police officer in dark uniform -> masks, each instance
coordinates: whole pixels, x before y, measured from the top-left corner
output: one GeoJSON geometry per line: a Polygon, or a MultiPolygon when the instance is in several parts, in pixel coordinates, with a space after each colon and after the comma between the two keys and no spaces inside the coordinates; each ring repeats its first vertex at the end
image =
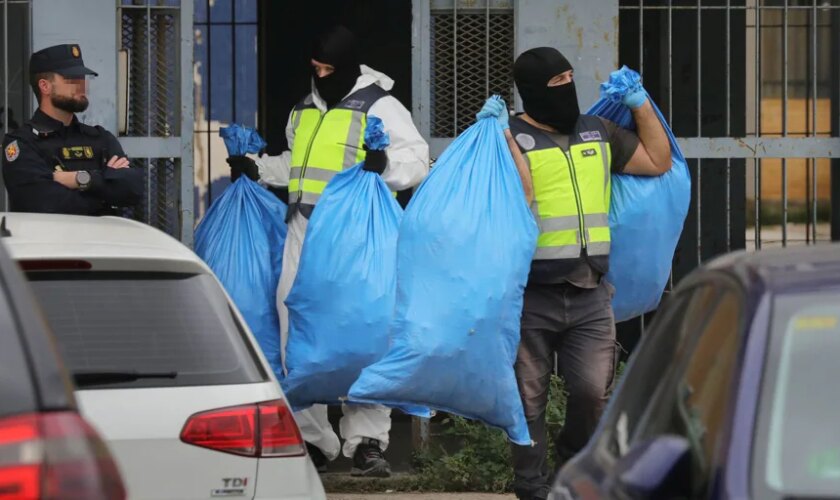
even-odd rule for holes
{"type": "Polygon", "coordinates": [[[84,65],[79,45],[66,44],[49,47],[32,54],[29,65],[30,84],[40,104],[32,118],[20,128],[7,134],[4,140],[2,165],[3,177],[9,197],[11,211],[89,215],[102,215],[113,213],[115,208],[132,206],[141,200],[144,190],[143,170],[129,167],[129,162],[115,136],[100,126],[91,126],[81,123],[75,114],[88,108],[87,75],[98,75],[84,65]]]}

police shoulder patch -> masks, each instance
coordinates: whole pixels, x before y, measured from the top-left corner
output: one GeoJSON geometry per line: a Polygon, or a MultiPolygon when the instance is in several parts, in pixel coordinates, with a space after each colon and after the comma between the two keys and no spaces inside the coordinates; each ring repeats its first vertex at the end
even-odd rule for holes
{"type": "Polygon", "coordinates": [[[524,149],[529,151],[533,149],[536,145],[536,140],[532,135],[524,133],[518,133],[515,137],[516,142],[524,149]]]}
{"type": "Polygon", "coordinates": [[[5,157],[8,162],[13,162],[19,157],[20,151],[17,140],[10,142],[6,147],[4,151],[5,153],[5,157]]]}

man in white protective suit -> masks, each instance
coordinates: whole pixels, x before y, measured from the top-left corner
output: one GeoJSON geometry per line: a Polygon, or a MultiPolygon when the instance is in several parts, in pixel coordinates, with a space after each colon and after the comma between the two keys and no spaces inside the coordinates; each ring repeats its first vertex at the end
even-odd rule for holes
{"type": "MultiPolygon", "coordinates": [[[[270,187],[289,186],[288,230],[277,296],[284,358],[289,329],[289,314],[284,302],[292,287],[297,271],[308,220],[325,186],[334,175],[353,166],[363,159],[365,170],[377,172],[393,192],[416,187],[429,171],[429,148],[413,123],[409,111],[395,98],[388,93],[395,83],[389,77],[360,64],[354,35],[343,26],[328,29],[314,44],[312,56],[312,90],[291,112],[286,129],[289,150],[277,156],[264,155],[255,160],[245,156],[228,157],[233,180],[243,174],[270,187]],[[362,145],[367,114],[380,118],[390,138],[390,145],[385,151],[361,150],[355,145],[362,145]]],[[[344,405],[339,434],[344,440],[343,449],[329,422],[326,405],[317,405],[294,414],[314,462],[321,472],[326,470],[327,461],[335,459],[341,447],[345,456],[353,459],[352,476],[385,477],[390,475],[390,465],[382,456],[388,445],[391,424],[390,409],[380,405],[344,405]]]]}

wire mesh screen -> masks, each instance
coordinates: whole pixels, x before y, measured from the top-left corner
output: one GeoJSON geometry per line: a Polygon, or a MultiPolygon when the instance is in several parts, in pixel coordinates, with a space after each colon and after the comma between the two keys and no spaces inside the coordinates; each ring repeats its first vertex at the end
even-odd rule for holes
{"type": "Polygon", "coordinates": [[[121,35],[122,47],[128,50],[130,58],[129,77],[129,85],[128,136],[142,136],[165,137],[177,135],[179,119],[177,112],[178,107],[179,73],[172,68],[179,68],[179,28],[178,11],[173,9],[123,8],[121,12],[121,35]]]}
{"type": "Polygon", "coordinates": [[[180,160],[176,158],[134,158],[132,162],[132,168],[141,168],[144,172],[144,177],[146,192],[140,205],[123,210],[123,216],[148,224],[159,229],[176,238],[180,236],[179,202],[180,190],[180,160]]]}
{"type": "Polygon", "coordinates": [[[489,95],[498,93],[510,104],[513,94],[514,21],[514,8],[460,9],[433,9],[431,15],[431,34],[432,136],[442,138],[455,137],[475,121],[474,116],[489,95]]]}

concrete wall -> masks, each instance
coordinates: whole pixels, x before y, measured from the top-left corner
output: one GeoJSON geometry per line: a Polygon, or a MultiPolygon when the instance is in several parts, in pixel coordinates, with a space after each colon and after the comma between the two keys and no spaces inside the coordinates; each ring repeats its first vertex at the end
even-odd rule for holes
{"type": "Polygon", "coordinates": [[[76,43],[81,47],[83,59],[87,67],[97,72],[99,76],[91,80],[89,94],[90,105],[87,111],[79,116],[81,121],[92,124],[99,124],[116,134],[117,124],[117,20],[116,13],[117,3],[112,0],[32,0],[32,44],[33,52],[52,45],[68,43],[76,43]]]}
{"type": "MultiPolygon", "coordinates": [[[[599,96],[599,84],[608,78],[611,71],[617,69],[618,51],[618,0],[516,0],[516,55],[533,47],[544,46],[554,47],[564,54],[574,67],[576,85],[581,111],[588,109],[599,96]]],[[[521,111],[521,103],[517,95],[517,109],[521,111]]]]}

